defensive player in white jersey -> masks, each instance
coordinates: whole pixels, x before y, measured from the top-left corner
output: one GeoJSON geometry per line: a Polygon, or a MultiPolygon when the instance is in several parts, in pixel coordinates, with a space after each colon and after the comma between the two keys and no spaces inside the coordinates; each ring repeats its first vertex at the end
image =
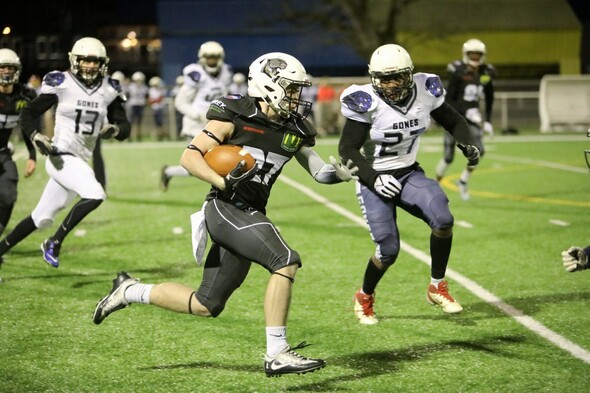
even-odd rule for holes
{"type": "Polygon", "coordinates": [[[57,214],[71,203],[77,195],[81,198],[71,209],[55,233],[41,244],[44,260],[53,267],[58,268],[60,248],[67,234],[87,215],[98,207],[106,197],[104,189],[96,179],[89,163],[97,138],[122,140],[129,136],[130,128],[122,103],[124,99],[119,83],[107,76],[108,59],[104,45],[97,38],[85,37],[77,41],[69,54],[70,68],[67,72],[54,71],[45,75],[39,96],[22,111],[21,118],[23,131],[33,142],[42,155],[47,156],[45,167],[50,178],[37,205],[29,216],[23,219],[0,243],[0,257],[36,229],[51,226],[57,214]],[[37,118],[55,105],[55,126],[53,140],[37,131],[37,118]]]}
{"type": "Polygon", "coordinates": [[[458,313],[462,311],[460,304],[449,294],[445,274],[451,249],[453,220],[446,195],[435,180],[427,178],[416,159],[421,135],[426,132],[431,122],[431,116],[458,140],[461,148],[471,165],[477,165],[479,158],[478,149],[472,145],[471,135],[466,120],[444,101],[444,89],[439,77],[433,74],[419,73],[413,74],[413,63],[407,51],[399,45],[389,44],[377,48],[372,55],[369,68],[372,83],[364,85],[353,85],[345,89],[341,95],[341,112],[346,119],[339,145],[339,152],[343,160],[351,160],[358,168],[357,198],[377,249],[368,261],[362,286],[354,295],[354,311],[361,324],[374,324],[378,322],[374,312],[375,288],[388,268],[394,264],[400,251],[400,238],[396,220],[398,207],[423,220],[430,227],[431,281],[427,291],[427,299],[431,304],[440,305],[445,313],[458,313]]]}
{"type": "MultiPolygon", "coordinates": [[[[206,115],[210,104],[214,99],[228,94],[233,74],[231,67],[224,62],[225,54],[223,47],[216,41],[208,41],[201,45],[198,52],[198,62],[187,65],[183,70],[183,83],[174,101],[176,109],[183,114],[181,135],[186,137],[189,142],[202,130],[208,121],[206,115]]],[[[171,177],[177,176],[190,177],[188,170],[179,165],[173,166],[164,165],[161,170],[160,185],[163,190],[167,191],[171,177]]]]}

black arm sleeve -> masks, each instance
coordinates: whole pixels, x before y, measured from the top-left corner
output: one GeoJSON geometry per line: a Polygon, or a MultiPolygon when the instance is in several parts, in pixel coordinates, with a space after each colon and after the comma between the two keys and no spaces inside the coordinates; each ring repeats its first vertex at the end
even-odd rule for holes
{"type": "Polygon", "coordinates": [[[37,119],[42,116],[44,112],[45,112],[57,103],[58,101],[57,95],[49,94],[42,94],[38,96],[28,105],[21,111],[20,122],[23,134],[26,140],[30,140],[32,133],[37,130],[37,119]]]}
{"type": "Polygon", "coordinates": [[[121,141],[129,137],[131,130],[131,126],[126,114],[122,99],[118,97],[107,107],[107,118],[109,123],[119,125],[119,134],[114,138],[121,141]]]}
{"type": "Polygon", "coordinates": [[[432,118],[454,137],[459,143],[466,145],[474,145],[475,143],[472,138],[469,126],[465,118],[458,113],[450,104],[445,101],[440,107],[431,112],[432,118]]]}
{"type": "Polygon", "coordinates": [[[463,109],[459,105],[460,100],[459,99],[459,95],[461,83],[456,74],[454,73],[450,73],[447,87],[446,91],[445,100],[459,112],[463,109]]]}
{"type": "Polygon", "coordinates": [[[339,153],[343,162],[346,162],[349,158],[359,169],[358,174],[359,180],[368,186],[373,187],[376,178],[378,174],[360,152],[360,149],[368,138],[371,126],[370,124],[347,119],[343,128],[339,143],[339,153]]]}

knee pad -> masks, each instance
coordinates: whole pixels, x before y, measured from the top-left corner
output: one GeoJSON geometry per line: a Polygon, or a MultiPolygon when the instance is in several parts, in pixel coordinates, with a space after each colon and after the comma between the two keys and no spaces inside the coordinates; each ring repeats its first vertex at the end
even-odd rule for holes
{"type": "Polygon", "coordinates": [[[430,228],[451,228],[454,224],[454,218],[451,213],[448,207],[448,200],[446,195],[442,194],[437,196],[432,200],[431,205],[431,217],[432,221],[430,224],[430,228]]]}
{"type": "Polygon", "coordinates": [[[400,244],[393,239],[393,236],[389,237],[383,240],[378,243],[377,252],[377,256],[378,258],[384,266],[389,267],[393,265],[397,259],[400,251],[400,244]]]}

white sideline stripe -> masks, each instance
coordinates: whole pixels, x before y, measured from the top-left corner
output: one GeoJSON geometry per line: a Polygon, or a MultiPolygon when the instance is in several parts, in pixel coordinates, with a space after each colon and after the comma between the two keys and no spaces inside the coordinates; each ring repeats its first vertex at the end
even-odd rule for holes
{"type": "Polygon", "coordinates": [[[493,154],[485,155],[489,158],[500,161],[529,164],[556,169],[579,173],[588,174],[589,170],[583,168],[561,164],[540,160],[527,159],[525,158],[510,156],[504,156],[495,154],[491,153],[493,154]]]}
{"type": "MultiPolygon", "coordinates": [[[[523,326],[554,344],[558,347],[568,352],[573,356],[590,365],[590,352],[546,327],[531,317],[527,316],[523,312],[508,304],[470,279],[451,269],[447,269],[447,276],[456,281],[479,298],[500,310],[514,319],[523,326]]],[[[363,227],[369,229],[363,218],[354,214],[315,192],[309,188],[284,175],[278,177],[278,179],[332,210],[358,224],[363,227]]],[[[401,248],[417,259],[430,266],[430,257],[425,253],[415,248],[401,240],[401,248]]]]}
{"type": "Polygon", "coordinates": [[[465,228],[473,228],[473,225],[467,221],[459,220],[455,222],[455,225],[465,228]]]}
{"type": "Polygon", "coordinates": [[[549,223],[554,225],[566,227],[570,225],[570,223],[562,220],[556,219],[551,219],[550,218],[549,223]]]}

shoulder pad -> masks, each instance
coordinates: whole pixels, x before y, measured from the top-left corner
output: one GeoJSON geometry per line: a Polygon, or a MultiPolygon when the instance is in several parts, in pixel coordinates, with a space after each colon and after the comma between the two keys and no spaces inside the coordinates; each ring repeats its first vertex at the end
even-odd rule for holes
{"type": "Polygon", "coordinates": [[[497,73],[497,71],[493,65],[489,64],[485,64],[485,66],[489,75],[493,76],[491,77],[496,77],[497,73]]]}
{"type": "Polygon", "coordinates": [[[43,79],[43,83],[53,87],[58,86],[64,82],[65,78],[65,76],[63,72],[59,71],[54,71],[45,75],[43,79]]]}
{"type": "Polygon", "coordinates": [[[122,90],[121,84],[119,80],[117,79],[113,79],[110,77],[108,78],[108,82],[117,92],[121,92],[122,90]]]}
{"type": "Polygon", "coordinates": [[[441,81],[439,77],[437,76],[431,76],[426,79],[425,83],[425,87],[427,91],[431,93],[434,97],[439,97],[443,95],[444,93],[444,89],[441,81]]]}
{"type": "Polygon", "coordinates": [[[351,110],[360,113],[366,113],[370,108],[372,104],[373,100],[370,94],[364,91],[356,91],[342,98],[342,102],[351,110]]]}
{"type": "Polygon", "coordinates": [[[192,70],[187,76],[193,80],[195,82],[199,82],[201,78],[201,73],[198,71],[196,70],[192,70]]]}
{"type": "Polygon", "coordinates": [[[457,61],[453,61],[455,62],[448,63],[447,66],[447,72],[452,73],[456,72],[456,70],[460,67],[460,63],[457,61]]]}

